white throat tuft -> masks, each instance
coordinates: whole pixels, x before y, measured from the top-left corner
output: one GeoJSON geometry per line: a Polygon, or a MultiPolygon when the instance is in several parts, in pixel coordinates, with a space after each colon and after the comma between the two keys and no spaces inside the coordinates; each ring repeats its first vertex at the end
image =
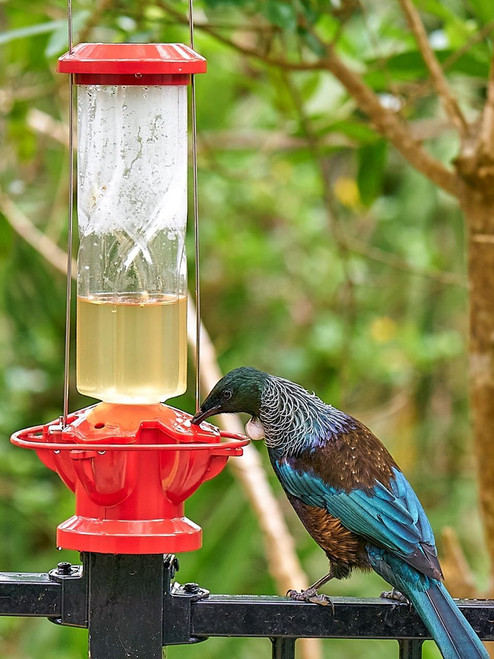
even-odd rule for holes
{"type": "Polygon", "coordinates": [[[253,417],[246,423],[246,432],[249,437],[253,440],[261,440],[265,438],[265,432],[262,424],[259,419],[253,417]]]}

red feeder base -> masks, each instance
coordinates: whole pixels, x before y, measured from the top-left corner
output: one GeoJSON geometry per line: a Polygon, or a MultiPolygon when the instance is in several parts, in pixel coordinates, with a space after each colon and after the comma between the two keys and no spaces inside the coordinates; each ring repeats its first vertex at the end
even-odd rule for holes
{"type": "Polygon", "coordinates": [[[68,424],[63,430],[58,422],[17,432],[10,438],[14,444],[35,450],[45,465],[57,472],[62,480],[76,494],[76,515],[58,526],[57,545],[63,548],[89,552],[131,554],[149,554],[184,552],[200,548],[202,533],[200,527],[184,517],[184,502],[203,482],[212,478],[222,470],[229,456],[242,454],[242,447],[249,441],[245,437],[223,433],[206,422],[199,427],[191,425],[191,415],[164,405],[132,406],[101,403],[70,415],[68,424]],[[223,436],[236,441],[220,442],[223,436]]]}
{"type": "Polygon", "coordinates": [[[81,551],[81,542],[84,546],[84,551],[104,553],[152,554],[169,553],[176,553],[195,550],[200,548],[202,544],[202,531],[200,527],[186,518],[150,520],[109,520],[83,517],[75,515],[58,526],[57,531],[57,546],[70,549],[81,551]]]}

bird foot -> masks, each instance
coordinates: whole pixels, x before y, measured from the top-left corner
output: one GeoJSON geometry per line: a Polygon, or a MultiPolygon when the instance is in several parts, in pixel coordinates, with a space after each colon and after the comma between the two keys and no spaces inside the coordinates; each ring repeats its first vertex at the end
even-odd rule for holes
{"type": "Polygon", "coordinates": [[[334,605],[331,599],[326,595],[317,593],[317,590],[314,588],[309,588],[304,591],[289,590],[286,594],[287,597],[296,601],[304,601],[317,604],[321,606],[331,606],[334,615],[334,605]]]}
{"type": "Polygon", "coordinates": [[[390,599],[401,603],[410,604],[410,602],[406,596],[402,594],[399,590],[398,590],[394,588],[390,591],[385,591],[380,594],[381,598],[390,599]]]}

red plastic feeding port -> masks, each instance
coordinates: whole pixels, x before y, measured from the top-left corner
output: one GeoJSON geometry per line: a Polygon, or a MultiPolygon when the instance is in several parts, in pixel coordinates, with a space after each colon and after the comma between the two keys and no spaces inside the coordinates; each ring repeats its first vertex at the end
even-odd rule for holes
{"type": "Polygon", "coordinates": [[[207,63],[205,59],[185,44],[145,44],[123,43],[82,43],[74,47],[72,52],[64,54],[58,61],[58,72],[74,74],[75,84],[126,85],[189,85],[191,74],[206,73],[207,63]]]}
{"type": "Polygon", "coordinates": [[[225,433],[205,422],[199,427],[191,425],[191,415],[165,405],[130,406],[101,403],[70,415],[65,429],[58,421],[19,431],[11,437],[12,444],[35,450],[43,463],[58,474],[62,480],[76,494],[76,514],[58,526],[57,545],[64,548],[90,552],[132,554],[174,553],[198,549],[201,545],[201,528],[184,516],[184,502],[201,484],[217,475],[224,467],[228,457],[242,455],[242,447],[250,441],[243,436],[225,433]]]}

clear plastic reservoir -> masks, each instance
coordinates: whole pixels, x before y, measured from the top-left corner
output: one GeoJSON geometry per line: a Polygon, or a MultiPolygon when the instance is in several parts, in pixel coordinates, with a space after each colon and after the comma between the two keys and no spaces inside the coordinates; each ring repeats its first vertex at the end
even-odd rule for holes
{"type": "Polygon", "coordinates": [[[155,403],[183,393],[186,388],[186,326],[187,286],[185,240],[187,205],[187,87],[183,85],[92,85],[78,85],[78,222],[79,226],[77,336],[77,389],[82,393],[106,402],[136,404],[155,403]]]}

